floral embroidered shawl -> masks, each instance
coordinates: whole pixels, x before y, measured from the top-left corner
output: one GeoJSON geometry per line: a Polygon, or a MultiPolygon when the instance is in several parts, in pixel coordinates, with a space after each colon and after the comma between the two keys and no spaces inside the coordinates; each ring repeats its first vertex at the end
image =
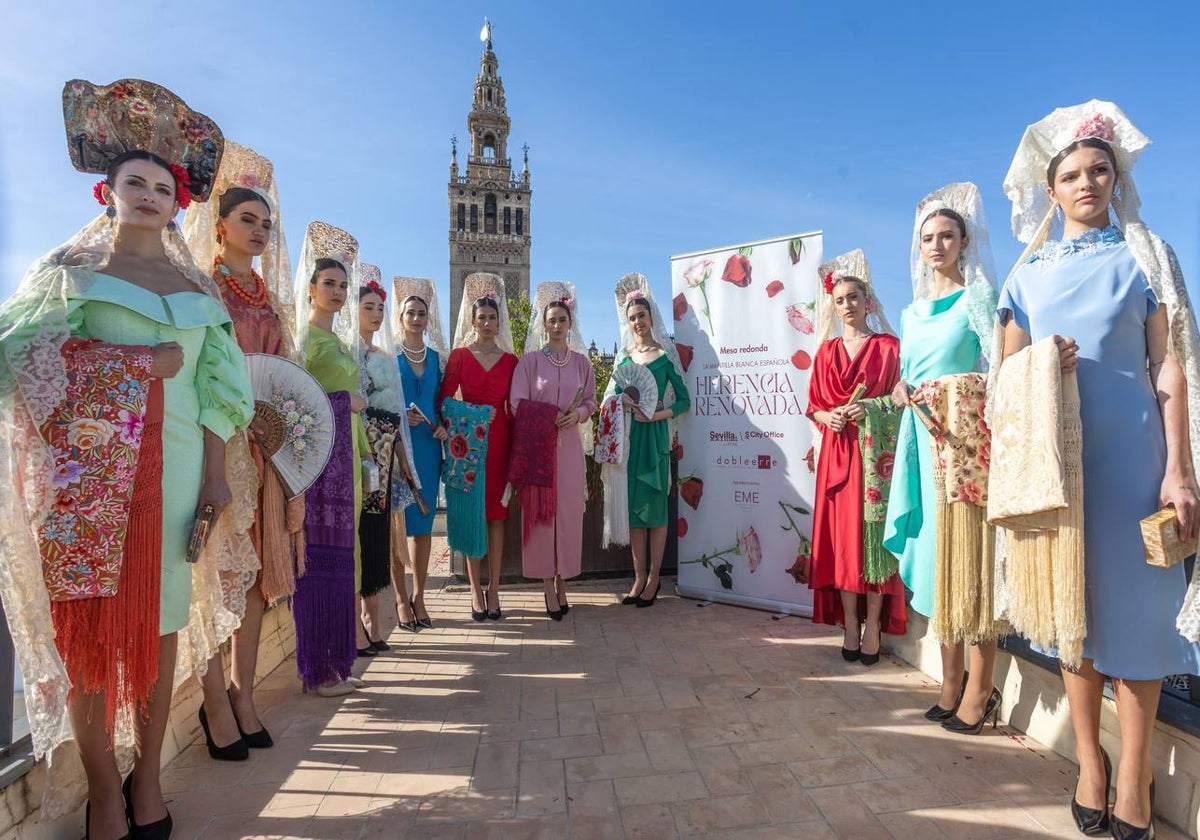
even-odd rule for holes
{"type": "Polygon", "coordinates": [[[443,424],[449,435],[445,445],[446,455],[443,466],[443,478],[447,487],[462,491],[470,491],[476,482],[478,471],[486,455],[487,433],[494,414],[494,407],[476,405],[448,397],[442,404],[441,412],[443,424]]]}
{"type": "Polygon", "coordinates": [[[624,461],[626,446],[626,429],[625,416],[620,395],[614,394],[605,399],[600,408],[597,438],[595,442],[594,457],[597,462],[604,464],[619,464],[624,461]]]}
{"type": "Polygon", "coordinates": [[[857,424],[863,470],[863,558],[864,578],[868,583],[883,584],[899,571],[898,559],[882,547],[883,526],[886,516],[902,409],[894,404],[889,395],[860,400],[867,415],[857,424]]]}
{"type": "Polygon", "coordinates": [[[984,417],[987,409],[986,388],[986,375],[981,373],[966,373],[946,376],[921,384],[914,393],[913,398],[928,406],[932,415],[940,424],[942,432],[933,436],[936,475],[944,484],[947,502],[963,502],[986,507],[988,496],[988,478],[990,470],[991,434],[984,417]]]}

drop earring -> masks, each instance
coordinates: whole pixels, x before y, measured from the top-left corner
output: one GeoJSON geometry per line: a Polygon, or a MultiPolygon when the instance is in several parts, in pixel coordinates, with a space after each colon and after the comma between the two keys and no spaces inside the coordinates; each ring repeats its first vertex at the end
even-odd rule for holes
{"type": "Polygon", "coordinates": [[[173,219],[167,223],[166,228],[169,232],[174,232],[177,228],[175,221],[173,219]]]}
{"type": "Polygon", "coordinates": [[[109,205],[106,208],[105,213],[108,218],[112,219],[116,217],[117,213],[115,206],[109,205]]]}

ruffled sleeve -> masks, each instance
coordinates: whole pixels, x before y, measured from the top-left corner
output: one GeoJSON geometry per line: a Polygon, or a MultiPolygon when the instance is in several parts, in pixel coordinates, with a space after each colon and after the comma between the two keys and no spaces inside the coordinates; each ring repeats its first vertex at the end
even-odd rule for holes
{"type": "Polygon", "coordinates": [[[197,364],[196,385],[200,407],[199,424],[227,442],[237,428],[248,425],[254,414],[254,404],[251,386],[243,354],[233,335],[229,324],[208,327],[197,364]]]}

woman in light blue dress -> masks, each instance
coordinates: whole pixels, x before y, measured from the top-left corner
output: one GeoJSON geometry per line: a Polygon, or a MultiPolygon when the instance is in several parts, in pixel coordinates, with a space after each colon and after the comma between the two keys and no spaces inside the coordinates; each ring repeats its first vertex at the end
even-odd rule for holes
{"type": "MultiPolygon", "coordinates": [[[[981,196],[973,183],[954,183],[930,194],[918,206],[912,250],[914,301],[901,312],[900,382],[891,395],[898,405],[912,406],[912,391],[921,384],[946,376],[981,371],[994,344],[996,292],[992,284],[992,268],[981,196]]],[[[931,434],[915,416],[916,407],[903,415],[884,536],[884,546],[898,557],[901,577],[912,594],[911,608],[932,619],[935,601],[935,538],[937,522],[931,434]]],[[[1000,701],[992,680],[996,648],[994,639],[971,639],[971,664],[967,669],[964,641],[942,642],[942,683],[939,702],[924,713],[926,718],[955,730],[976,730],[975,723],[989,716],[1000,701]]]]}
{"type": "Polygon", "coordinates": [[[1170,247],[1145,229],[1136,214],[1136,194],[1129,172],[1146,139],[1114,104],[1095,102],[1058,111],[1029,128],[1004,186],[1014,201],[1014,229],[1027,234],[1033,173],[1044,167],[1043,190],[1063,216],[1063,239],[1042,244],[1049,220],[1031,235],[1030,252],[1009,278],[1000,297],[997,312],[1004,327],[1004,358],[1048,336],[1058,341],[1063,371],[1076,370],[1082,403],[1087,635],[1080,669],[1062,671],[1075,734],[1081,773],[1071,807],[1080,832],[1126,838],[1153,837],[1150,744],[1164,676],[1200,673],[1200,647],[1184,638],[1175,626],[1188,586],[1183,565],[1162,569],[1146,564],[1138,521],[1168,504],[1175,506],[1181,539],[1196,543],[1198,502],[1188,438],[1186,364],[1195,366],[1195,324],[1170,247]],[[1101,700],[1105,679],[1112,679],[1121,727],[1121,758],[1111,816],[1107,807],[1112,765],[1099,743],[1101,700]],[[1168,304],[1177,333],[1168,337],[1168,304]],[[1110,205],[1122,226],[1111,223],[1110,205]]]}

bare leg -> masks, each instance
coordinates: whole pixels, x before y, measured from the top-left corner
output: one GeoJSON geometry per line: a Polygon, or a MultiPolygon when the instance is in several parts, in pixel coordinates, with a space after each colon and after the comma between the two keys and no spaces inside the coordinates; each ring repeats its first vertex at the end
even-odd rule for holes
{"type": "Polygon", "coordinates": [[[1077,759],[1081,768],[1075,796],[1080,805],[1094,809],[1103,809],[1107,800],[1107,791],[1104,786],[1105,778],[1099,740],[1101,705],[1105,676],[1095,670],[1092,660],[1084,659],[1077,673],[1062,669],[1064,684],[1068,700],[1072,725],[1077,743],[1077,759]]]}
{"type": "MultiPolygon", "coordinates": [[[[395,597],[398,621],[411,624],[415,619],[410,597],[407,587],[407,568],[409,564],[409,551],[406,533],[405,517],[403,512],[392,512],[391,517],[391,540],[390,575],[395,597]]],[[[380,631],[373,619],[370,631],[378,636],[380,631]]]]}
{"type": "Polygon", "coordinates": [[[992,693],[994,685],[994,670],[997,648],[995,640],[970,647],[970,656],[969,681],[958,712],[959,719],[966,722],[975,722],[981,718],[992,693]]]}
{"type": "Polygon", "coordinates": [[[543,579],[544,595],[544,602],[548,610],[554,610],[558,608],[558,597],[556,589],[556,579],[552,577],[543,579]]]}
{"type": "Polygon", "coordinates": [[[109,737],[105,727],[105,692],[78,694],[67,703],[73,734],[78,745],[87,780],[89,801],[91,806],[90,823],[85,829],[93,840],[112,840],[123,837],[128,833],[121,790],[122,780],[109,745],[109,737]]]}
{"type": "Polygon", "coordinates": [[[356,593],[356,603],[357,607],[356,616],[360,619],[355,623],[356,645],[357,648],[362,649],[369,647],[369,641],[362,617],[365,613],[363,596],[356,593]]]}
{"type": "Polygon", "coordinates": [[[1148,826],[1152,817],[1149,792],[1152,776],[1150,760],[1151,743],[1161,692],[1161,680],[1115,680],[1114,684],[1122,741],[1122,752],[1116,780],[1116,795],[1112,815],[1135,826],[1148,826]]]}
{"type": "Polygon", "coordinates": [[[881,618],[883,599],[883,593],[869,592],[866,595],[867,611],[860,648],[863,654],[873,655],[878,653],[881,647],[881,618]]]}
{"type": "MultiPolygon", "coordinates": [[[[266,606],[257,580],[255,585],[247,594],[246,612],[241,624],[234,634],[232,645],[232,667],[230,693],[234,712],[243,731],[254,734],[264,728],[254,704],[253,692],[256,682],[257,653],[259,649],[262,624],[266,606]]],[[[206,692],[206,705],[208,696],[206,692]]]]}
{"type": "Polygon", "coordinates": [[[488,522],[488,556],[489,578],[487,592],[487,607],[489,611],[496,611],[500,610],[499,595],[499,589],[503,557],[505,521],[488,522]]]}
{"type": "Polygon", "coordinates": [[[648,566],[646,553],[647,549],[647,529],[641,528],[630,528],[630,546],[634,573],[635,577],[633,587],[629,593],[630,598],[642,595],[647,582],[647,576],[648,566]]]}
{"type": "Polygon", "coordinates": [[[412,593],[412,599],[416,609],[416,616],[420,618],[428,618],[428,613],[424,602],[424,598],[430,558],[432,539],[430,534],[413,536],[412,567],[413,586],[412,593]]]}
{"type": "Polygon", "coordinates": [[[471,593],[471,609],[475,612],[482,612],[487,608],[481,585],[481,568],[482,558],[475,558],[467,557],[467,564],[468,575],[471,593]]]}
{"type": "Polygon", "coordinates": [[[206,673],[200,678],[203,694],[203,705],[213,742],[219,747],[229,746],[241,738],[226,687],[223,656],[219,650],[209,661],[206,673]]]}
{"type": "Polygon", "coordinates": [[[158,678],[150,701],[148,719],[135,722],[137,753],[132,774],[131,796],[134,822],[140,825],[153,823],[165,818],[167,813],[160,786],[161,752],[170,712],[173,689],[173,678],[177,646],[177,633],[160,636],[158,678]]]}
{"type": "Polygon", "coordinates": [[[567,593],[565,581],[560,574],[557,574],[557,563],[556,566],[556,574],[554,582],[556,598],[560,607],[568,605],[567,593]]]}
{"type": "Polygon", "coordinates": [[[664,556],[667,534],[667,526],[661,526],[649,529],[648,535],[649,539],[649,558],[650,566],[648,572],[646,584],[646,597],[654,596],[660,584],[659,578],[664,556]]]}
{"type": "Polygon", "coordinates": [[[368,642],[375,640],[382,640],[383,635],[380,614],[380,608],[381,592],[362,598],[363,610],[362,617],[368,642]]]}
{"type": "MultiPolygon", "coordinates": [[[[950,709],[954,708],[962,682],[965,666],[965,656],[964,645],[960,643],[955,645],[942,645],[940,649],[942,661],[942,679],[941,690],[937,705],[944,709],[950,709]]],[[[974,720],[973,717],[966,720],[974,720]]]]}
{"type": "Polygon", "coordinates": [[[844,590],[839,590],[844,616],[844,638],[843,647],[848,650],[861,650],[861,631],[858,618],[858,593],[844,590]]]}

